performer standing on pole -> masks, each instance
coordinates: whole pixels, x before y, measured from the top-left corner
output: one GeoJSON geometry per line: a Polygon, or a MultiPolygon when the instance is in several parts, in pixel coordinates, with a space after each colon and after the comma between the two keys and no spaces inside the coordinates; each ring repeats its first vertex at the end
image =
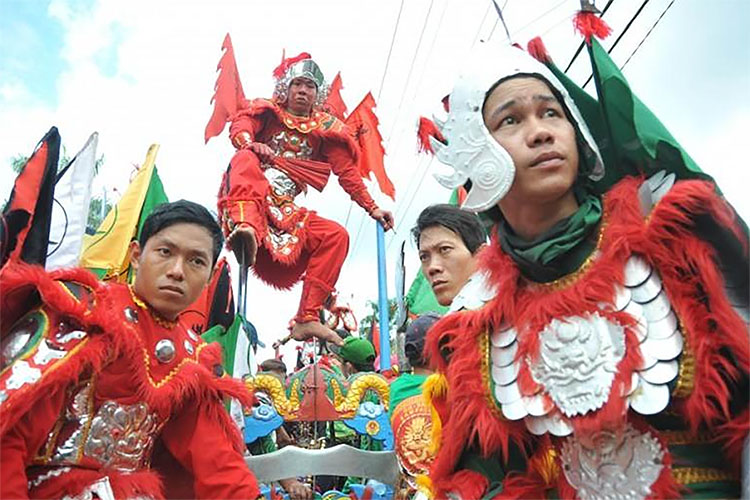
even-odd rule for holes
{"type": "MultiPolygon", "coordinates": [[[[333,290],[348,250],[348,234],[342,226],[296,204],[294,199],[309,186],[322,190],[331,171],[338,176],[340,184],[352,199],[388,230],[394,226],[392,213],[378,207],[369,194],[361,178],[358,166],[359,145],[350,129],[339,119],[321,110],[329,89],[318,66],[305,52],[297,57],[284,59],[274,72],[276,83],[272,99],[247,100],[235,93],[228,98],[236,100],[236,109],[227,105],[227,119],[231,122],[230,137],[237,150],[221,183],[218,206],[223,229],[238,261],[254,268],[260,278],[277,288],[289,288],[302,278],[303,288],[298,311],[290,325],[292,339],[299,340],[315,337],[340,344],[341,338],[320,322],[319,313],[326,299],[333,290]]],[[[222,97],[222,79],[225,75],[241,93],[230,42],[227,37],[216,94],[218,111],[222,97]]],[[[205,134],[210,137],[212,125],[223,126],[221,112],[215,111],[205,134]]]]}

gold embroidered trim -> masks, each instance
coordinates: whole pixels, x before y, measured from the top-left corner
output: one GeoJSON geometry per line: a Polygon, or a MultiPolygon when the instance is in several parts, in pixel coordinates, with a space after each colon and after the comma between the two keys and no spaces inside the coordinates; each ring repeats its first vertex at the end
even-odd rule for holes
{"type": "Polygon", "coordinates": [[[701,432],[694,434],[689,431],[684,431],[666,430],[664,431],[659,431],[659,434],[668,445],[680,445],[703,444],[713,442],[713,437],[707,432],[701,432]]]}
{"type": "Polygon", "coordinates": [[[689,337],[686,329],[681,319],[678,325],[682,333],[684,342],[682,355],[679,368],[677,382],[672,392],[672,396],[676,398],[685,398],[691,394],[694,388],[695,363],[695,359],[693,351],[689,343],[689,337]]]}
{"type": "Polygon", "coordinates": [[[495,417],[501,420],[505,420],[492,394],[492,386],[490,376],[490,352],[489,331],[485,330],[482,334],[479,335],[479,348],[481,355],[481,373],[483,385],[485,389],[485,398],[487,401],[489,407],[495,417]]]}
{"type": "Polygon", "coordinates": [[[156,323],[166,329],[171,330],[177,325],[177,321],[171,321],[167,320],[162,317],[147,304],[138,297],[134,291],[133,285],[128,285],[128,289],[130,293],[132,299],[135,304],[140,308],[148,313],[156,323]]]}
{"type": "Polygon", "coordinates": [[[673,468],[672,472],[673,476],[678,483],[684,485],[709,482],[738,480],[733,474],[722,470],[712,468],[690,467],[680,467],[678,468],[673,468]]]}
{"type": "Polygon", "coordinates": [[[607,217],[604,213],[598,232],[597,241],[594,249],[578,268],[570,273],[550,282],[540,283],[529,280],[527,280],[531,287],[552,290],[560,290],[566,288],[579,280],[591,267],[601,252],[601,248],[607,222],[607,217]]]}
{"type": "Polygon", "coordinates": [[[90,385],[90,389],[88,395],[87,407],[88,417],[83,428],[77,454],[76,463],[81,463],[84,453],[84,447],[88,439],[91,427],[94,417],[94,406],[96,382],[96,373],[94,373],[89,381],[90,385]]]}
{"type": "Polygon", "coordinates": [[[184,365],[190,362],[196,363],[200,353],[204,347],[208,345],[207,343],[203,342],[196,347],[194,358],[187,357],[182,359],[179,364],[172,369],[165,377],[157,382],[152,377],[150,369],[150,357],[146,347],[142,348],[144,357],[144,362],[146,370],[146,374],[149,382],[154,388],[158,389],[173,379],[175,375],[179,372],[184,365]]]}

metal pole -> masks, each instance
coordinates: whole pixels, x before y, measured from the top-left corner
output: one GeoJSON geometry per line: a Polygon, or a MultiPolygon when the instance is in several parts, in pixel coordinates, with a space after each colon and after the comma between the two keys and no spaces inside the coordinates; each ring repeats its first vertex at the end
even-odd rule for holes
{"type": "Polygon", "coordinates": [[[383,371],[390,369],[390,360],[391,356],[390,352],[389,325],[389,313],[387,293],[387,287],[385,257],[384,229],[380,223],[376,221],[376,232],[378,259],[379,316],[380,340],[380,370],[383,371]]]}

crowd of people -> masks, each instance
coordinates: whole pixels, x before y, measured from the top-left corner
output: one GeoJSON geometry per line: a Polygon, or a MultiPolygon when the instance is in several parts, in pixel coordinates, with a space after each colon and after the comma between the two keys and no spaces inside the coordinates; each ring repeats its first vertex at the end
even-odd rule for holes
{"type": "MultiPolygon", "coordinates": [[[[747,229],[708,176],[674,168],[675,155],[651,157],[639,175],[617,175],[619,165],[633,162],[633,144],[616,144],[626,124],[603,126],[601,108],[607,105],[577,92],[536,46],[535,57],[515,46],[476,55],[447,99],[447,118],[429,139],[438,159],[456,169],[448,183],[468,191],[463,207],[439,203],[423,209],[412,231],[422,271],[445,315],[427,313],[408,320],[402,354],[409,367],[389,379],[387,409],[402,477],[394,493],[398,498],[654,498],[747,496],[750,369],[747,229]]],[[[281,288],[303,280],[299,311],[288,327],[292,339],[326,342],[325,368],[345,380],[375,371],[376,346],[355,333],[342,335],[324,325],[319,315],[334,287],[348,250],[347,230],[296,203],[297,196],[333,172],[350,197],[388,231],[394,223],[392,214],[374,204],[357,170],[358,146],[344,123],[321,109],[327,85],[317,64],[306,54],[278,68],[273,98],[248,101],[231,118],[230,138],[236,149],[219,189],[217,221],[205,207],[183,200],[156,207],[131,245],[133,284],[102,283],[81,269],[50,272],[14,259],[4,263],[0,275],[2,294],[0,398],[0,497],[5,498],[259,498],[260,488],[244,457],[299,445],[288,423],[247,447],[222,402],[231,397],[252,409],[256,395],[224,371],[220,346],[206,343],[179,319],[206,287],[225,241],[242,268],[252,267],[264,281],[281,288]]],[[[332,445],[346,443],[363,450],[382,451],[382,442],[359,435],[340,422],[331,422],[332,445]]],[[[316,493],[303,476],[278,481],[290,498],[312,499],[316,493]]],[[[290,373],[281,359],[268,359],[258,367],[286,387],[290,373]]],[[[319,481],[348,493],[348,481],[319,481]]]]}

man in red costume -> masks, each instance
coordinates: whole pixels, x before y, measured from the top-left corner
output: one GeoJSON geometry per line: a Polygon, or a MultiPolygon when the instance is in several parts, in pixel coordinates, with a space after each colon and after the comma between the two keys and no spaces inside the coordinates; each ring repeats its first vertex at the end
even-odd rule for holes
{"type": "MultiPolygon", "coordinates": [[[[429,396],[441,427],[433,436],[438,449],[424,485],[437,498],[742,498],[741,479],[747,480],[750,419],[747,390],[750,383],[750,345],[748,341],[748,238],[746,228],[704,173],[685,169],[686,157],[641,102],[638,114],[631,113],[636,99],[620,77],[613,83],[617,68],[597,41],[591,37],[590,48],[600,101],[594,101],[553,66],[538,45],[529,46],[546,64],[515,47],[480,48],[450,94],[450,115],[441,128],[444,141],[437,144],[437,158],[453,166],[456,173],[446,184],[473,182],[464,205],[494,221],[491,243],[481,252],[479,270],[487,275],[486,286],[461,311],[442,318],[429,332],[425,351],[437,369],[429,396]],[[636,158],[642,175],[630,176],[624,159],[636,158]],[[657,144],[655,157],[646,149],[636,157],[640,143],[657,144]]],[[[589,10],[575,17],[583,27],[601,23],[589,10]]]]}
{"type": "Polygon", "coordinates": [[[220,346],[206,343],[179,321],[179,314],[195,300],[206,285],[223,243],[219,227],[205,208],[184,200],[159,206],[145,222],[139,241],[132,243],[132,264],[137,274],[133,286],[97,282],[91,274],[80,269],[62,270],[48,274],[40,267],[11,262],[0,274],[2,297],[0,396],[0,497],[5,498],[125,498],[142,497],[161,498],[175,491],[166,491],[160,477],[150,465],[155,444],[162,448],[188,472],[176,481],[166,473],[167,483],[181,486],[180,494],[203,498],[257,498],[259,493],[255,478],[243,461],[241,436],[221,404],[224,396],[236,397],[245,405],[253,401],[241,385],[222,373],[220,346]]]}
{"type": "Polygon", "coordinates": [[[348,234],[342,226],[296,204],[294,199],[311,185],[321,190],[331,170],[337,176],[340,184],[352,199],[388,230],[393,226],[393,215],[376,205],[363,183],[357,167],[359,148],[351,132],[343,122],[319,109],[327,96],[327,86],[320,69],[308,54],[285,60],[274,73],[276,84],[272,100],[254,99],[231,118],[230,138],[237,151],[221,184],[218,206],[223,228],[241,265],[252,265],[260,278],[276,287],[288,288],[302,278],[303,288],[298,312],[292,321],[291,336],[298,341],[314,336],[340,344],[341,338],[320,322],[319,314],[324,302],[333,290],[348,250],[348,234]]]}

